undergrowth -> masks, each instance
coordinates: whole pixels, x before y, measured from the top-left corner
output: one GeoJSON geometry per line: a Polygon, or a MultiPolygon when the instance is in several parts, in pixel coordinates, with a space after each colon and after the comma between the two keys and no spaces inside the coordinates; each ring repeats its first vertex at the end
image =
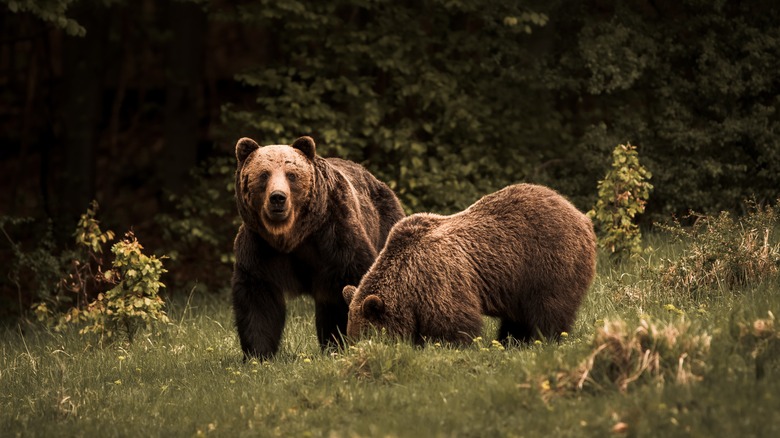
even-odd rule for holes
{"type": "Polygon", "coordinates": [[[660,267],[662,283],[678,292],[688,294],[695,298],[705,298],[714,292],[721,290],[733,291],[748,286],[753,286],[776,276],[780,267],[780,245],[775,231],[779,228],[777,206],[760,206],[753,203],[748,204],[747,213],[737,221],[730,213],[723,212],[716,216],[692,214],[695,221],[692,227],[688,228],[681,226],[679,220],[663,228],[685,244],[687,248],[681,257],[673,259],[665,259],[660,267]]]}
{"type": "MultiPolygon", "coordinates": [[[[429,343],[421,347],[388,338],[380,333],[340,350],[320,351],[315,333],[312,299],[302,298],[290,302],[281,352],[271,361],[242,360],[227,294],[177,294],[166,304],[169,323],[136,333],[134,342],[100,343],[69,325],[59,331],[31,322],[5,328],[0,346],[0,419],[7,433],[28,436],[83,435],[119,436],[155,434],[170,436],[517,436],[778,436],[780,428],[780,328],[775,316],[780,314],[780,279],[774,269],[744,270],[750,278],[733,284],[724,280],[707,283],[692,293],[667,281],[667,261],[687,260],[707,246],[714,232],[730,242],[744,242],[755,227],[715,221],[681,241],[655,231],[645,237],[656,250],[634,259],[601,264],[572,331],[557,341],[507,347],[496,341],[497,321],[487,318],[484,331],[468,348],[429,343]]],[[[771,237],[750,254],[773,254],[771,237]]],[[[756,261],[746,256],[741,262],[751,267],[756,261]]]]}
{"type": "Polygon", "coordinates": [[[142,327],[149,329],[154,322],[169,322],[158,290],[165,286],[160,280],[161,275],[166,272],[159,257],[143,254],[143,248],[132,232],[127,232],[124,239],[111,245],[112,261],[104,257],[104,247],[114,239],[115,233],[110,230],[103,231],[97,219],[98,204],[94,200],[80,219],[73,234],[74,246],[65,249],[56,254],[51,237],[51,226],[38,247],[31,251],[25,251],[11,237],[4,227],[6,223],[13,225],[22,224],[24,220],[5,220],[0,223],[0,228],[11,245],[15,256],[9,276],[20,288],[22,274],[26,272],[41,276],[32,309],[37,321],[51,327],[56,331],[61,331],[70,326],[77,326],[81,334],[94,333],[110,339],[121,332],[131,342],[138,329],[142,327]]]}

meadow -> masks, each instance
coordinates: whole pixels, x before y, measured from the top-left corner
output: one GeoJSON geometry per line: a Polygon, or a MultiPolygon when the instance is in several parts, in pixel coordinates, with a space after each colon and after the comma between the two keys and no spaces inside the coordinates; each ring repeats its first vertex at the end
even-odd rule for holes
{"type": "Polygon", "coordinates": [[[777,272],[740,286],[722,284],[697,295],[670,287],[656,268],[690,254],[690,248],[659,232],[644,239],[656,251],[630,262],[615,263],[602,253],[597,276],[581,310],[575,328],[560,341],[505,347],[492,341],[497,323],[488,319],[483,336],[466,349],[431,343],[422,348],[377,335],[339,351],[319,352],[313,327],[313,304],[304,297],[288,306],[288,319],[281,352],[272,362],[243,361],[233,326],[228,295],[178,293],[166,305],[171,322],[138,334],[133,342],[103,340],[96,334],[81,335],[73,327],[59,332],[38,324],[21,322],[3,329],[0,347],[0,415],[3,436],[598,436],[780,436],[779,333],[774,315],[780,315],[777,272]]]}

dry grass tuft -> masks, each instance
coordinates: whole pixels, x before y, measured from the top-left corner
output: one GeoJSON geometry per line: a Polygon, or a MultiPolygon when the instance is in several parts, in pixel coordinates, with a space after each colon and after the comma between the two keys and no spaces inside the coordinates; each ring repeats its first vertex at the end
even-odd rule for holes
{"type": "Polygon", "coordinates": [[[755,377],[758,379],[764,378],[766,367],[776,363],[780,357],[780,333],[777,322],[773,313],[770,311],[766,313],[769,317],[756,319],[751,322],[741,322],[737,324],[736,337],[739,348],[748,356],[754,360],[755,366],[755,377]]]}
{"type": "Polygon", "coordinates": [[[547,399],[555,395],[561,395],[590,388],[598,390],[616,388],[622,392],[626,392],[631,384],[648,383],[662,384],[668,380],[676,384],[686,385],[701,379],[706,368],[705,364],[710,350],[711,336],[705,333],[694,334],[688,321],[683,320],[673,323],[655,324],[643,318],[635,328],[630,328],[626,322],[621,320],[607,321],[597,329],[591,344],[591,351],[587,356],[574,370],[558,372],[552,379],[541,379],[540,386],[543,397],[547,399]]]}

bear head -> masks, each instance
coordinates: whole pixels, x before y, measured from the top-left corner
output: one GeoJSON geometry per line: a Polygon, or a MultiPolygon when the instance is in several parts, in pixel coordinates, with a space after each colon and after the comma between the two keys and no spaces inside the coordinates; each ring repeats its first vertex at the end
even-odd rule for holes
{"type": "Polygon", "coordinates": [[[293,235],[298,218],[310,201],[315,180],[315,142],[309,137],[301,137],[291,145],[277,145],[259,146],[253,139],[243,138],[236,143],[236,155],[238,163],[236,178],[236,198],[240,215],[246,226],[259,233],[278,249],[289,251],[296,240],[293,235]]]}
{"type": "Polygon", "coordinates": [[[356,341],[376,330],[382,330],[392,337],[407,339],[413,339],[416,334],[414,330],[414,315],[409,308],[389,295],[381,292],[373,293],[364,292],[365,286],[357,287],[349,285],[344,287],[343,292],[344,298],[349,307],[347,329],[347,338],[352,341],[356,341]]]}
{"type": "Polygon", "coordinates": [[[347,330],[346,334],[348,338],[355,340],[359,339],[361,335],[369,331],[371,326],[379,321],[385,315],[385,304],[383,299],[379,295],[371,294],[361,299],[355,299],[356,287],[352,285],[346,285],[343,290],[343,296],[349,308],[347,330]]]}
{"type": "Polygon", "coordinates": [[[347,330],[347,337],[353,341],[376,329],[384,330],[391,336],[410,340],[419,344],[422,340],[419,331],[417,305],[426,294],[426,289],[431,286],[430,278],[420,278],[418,267],[427,265],[426,254],[420,247],[425,236],[438,221],[440,216],[429,214],[416,214],[400,220],[390,232],[385,246],[372,266],[362,279],[357,287],[350,285],[343,288],[343,296],[349,308],[347,330]]]}

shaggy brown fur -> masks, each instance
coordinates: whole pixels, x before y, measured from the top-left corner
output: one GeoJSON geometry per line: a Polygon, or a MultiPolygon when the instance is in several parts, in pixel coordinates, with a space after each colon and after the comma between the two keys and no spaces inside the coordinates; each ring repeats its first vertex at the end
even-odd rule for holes
{"type": "Polygon", "coordinates": [[[313,296],[315,303],[315,323],[320,344],[323,348],[339,339],[346,330],[348,308],[342,297],[342,290],[345,285],[358,283],[375,259],[391,228],[404,214],[399,201],[389,188],[356,163],[333,158],[325,159],[316,155],[314,141],[309,137],[301,137],[292,146],[280,145],[261,146],[247,137],[237,142],[236,198],[238,211],[243,221],[235,240],[234,247],[236,259],[232,282],[234,311],[239,339],[245,356],[269,357],[277,352],[285,322],[285,294],[307,294],[313,296]]]}
{"type": "Polygon", "coordinates": [[[572,327],[579,306],[595,275],[596,241],[591,221],[555,191],[538,185],[521,184],[508,187],[484,197],[461,213],[445,216],[424,213],[412,215],[398,222],[392,230],[385,247],[357,288],[347,285],[343,296],[350,306],[347,333],[350,338],[358,337],[370,326],[386,329],[388,333],[418,342],[428,339],[464,344],[482,333],[482,315],[501,318],[499,337],[502,341],[512,338],[526,342],[541,336],[555,338],[572,327]]]}

